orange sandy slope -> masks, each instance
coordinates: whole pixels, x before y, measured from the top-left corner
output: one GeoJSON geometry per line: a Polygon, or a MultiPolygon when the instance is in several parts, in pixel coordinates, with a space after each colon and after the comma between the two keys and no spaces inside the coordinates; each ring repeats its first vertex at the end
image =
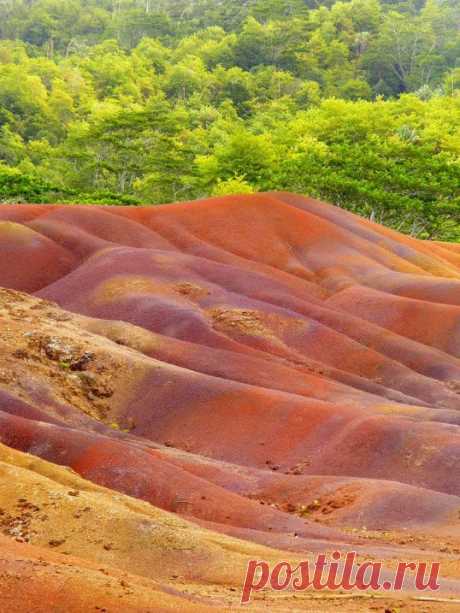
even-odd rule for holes
{"type": "MultiPolygon", "coordinates": [[[[25,589],[33,610],[93,610],[122,611],[223,609],[237,602],[248,558],[297,559],[317,552],[355,549],[363,559],[384,560],[389,573],[397,558],[442,561],[442,596],[460,596],[460,251],[457,245],[417,241],[320,202],[292,194],[274,193],[229,197],[154,207],[0,206],[0,301],[0,525],[3,535],[0,562],[0,611],[22,610],[20,591],[25,589]],[[70,587],[64,599],[59,587],[61,573],[70,587]]],[[[255,607],[293,611],[299,594],[256,595],[255,607]]],[[[300,610],[315,610],[317,595],[325,612],[338,606],[327,595],[303,594],[300,610]]],[[[347,603],[351,610],[368,610],[367,600],[347,603]]],[[[387,594],[385,599],[410,597],[387,594]]]]}

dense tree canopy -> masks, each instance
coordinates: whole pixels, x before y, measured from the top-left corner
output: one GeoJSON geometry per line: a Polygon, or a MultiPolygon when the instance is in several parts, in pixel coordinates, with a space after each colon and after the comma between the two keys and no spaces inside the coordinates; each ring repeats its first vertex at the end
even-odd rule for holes
{"type": "Polygon", "coordinates": [[[0,201],[36,201],[157,203],[224,193],[285,189],[321,197],[399,229],[421,237],[460,240],[460,6],[455,0],[350,0],[346,1],[278,0],[0,0],[0,201]]]}

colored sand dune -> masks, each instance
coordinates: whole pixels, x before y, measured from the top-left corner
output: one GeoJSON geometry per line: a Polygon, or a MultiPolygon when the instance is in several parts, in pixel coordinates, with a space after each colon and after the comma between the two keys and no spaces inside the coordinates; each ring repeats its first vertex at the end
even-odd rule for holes
{"type": "MultiPolygon", "coordinates": [[[[32,610],[183,611],[225,610],[238,602],[248,559],[300,560],[320,552],[356,550],[362,559],[382,560],[390,571],[396,560],[442,561],[442,597],[460,596],[460,249],[457,245],[423,242],[399,234],[324,203],[291,194],[275,193],[220,198],[156,207],[109,207],[6,205],[0,207],[0,526],[2,545],[0,587],[8,611],[20,611],[26,597],[32,610]]],[[[333,594],[255,594],[254,609],[331,611],[338,606],[333,594]]],[[[420,610],[408,590],[398,595],[384,594],[378,605],[402,599],[407,611],[420,610]]],[[[341,601],[345,611],[371,610],[375,603],[357,597],[341,601]]],[[[427,602],[425,610],[453,610],[453,605],[427,602]]]]}

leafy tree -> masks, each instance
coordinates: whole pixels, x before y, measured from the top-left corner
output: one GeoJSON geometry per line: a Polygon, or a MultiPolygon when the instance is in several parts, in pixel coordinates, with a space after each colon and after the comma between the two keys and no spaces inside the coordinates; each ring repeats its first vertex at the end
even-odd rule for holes
{"type": "Polygon", "coordinates": [[[269,184],[270,173],[276,158],[275,149],[268,135],[255,135],[244,129],[239,129],[222,143],[216,145],[212,154],[207,156],[199,156],[196,161],[199,171],[203,178],[205,185],[214,182],[230,180],[237,176],[244,177],[249,184],[262,189],[269,184]]]}
{"type": "Polygon", "coordinates": [[[256,190],[247,182],[243,176],[237,176],[223,181],[219,179],[216,184],[212,191],[212,195],[216,196],[220,196],[234,194],[239,194],[252,193],[256,190]]]}
{"type": "Polygon", "coordinates": [[[56,198],[60,198],[65,194],[70,194],[70,190],[63,190],[47,181],[37,176],[21,172],[18,168],[13,168],[0,164],[0,202],[23,202],[44,203],[56,200],[56,198]]]}

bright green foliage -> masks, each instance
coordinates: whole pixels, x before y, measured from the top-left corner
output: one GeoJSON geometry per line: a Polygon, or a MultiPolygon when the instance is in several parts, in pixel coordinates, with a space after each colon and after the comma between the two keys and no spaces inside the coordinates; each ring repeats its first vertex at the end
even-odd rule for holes
{"type": "Polygon", "coordinates": [[[99,0],[0,0],[0,202],[157,203],[216,195],[282,189],[314,195],[416,236],[460,241],[460,6],[451,0],[99,0]]]}
{"type": "Polygon", "coordinates": [[[231,178],[223,181],[219,179],[217,183],[214,187],[212,193],[213,196],[220,196],[233,194],[237,194],[254,193],[254,188],[241,176],[235,176],[231,178]]]}
{"type": "Polygon", "coordinates": [[[62,196],[62,192],[57,188],[42,178],[30,174],[22,173],[18,168],[10,168],[1,164],[0,169],[0,199],[4,202],[12,201],[13,202],[31,202],[42,203],[55,200],[57,197],[62,196]]]}

